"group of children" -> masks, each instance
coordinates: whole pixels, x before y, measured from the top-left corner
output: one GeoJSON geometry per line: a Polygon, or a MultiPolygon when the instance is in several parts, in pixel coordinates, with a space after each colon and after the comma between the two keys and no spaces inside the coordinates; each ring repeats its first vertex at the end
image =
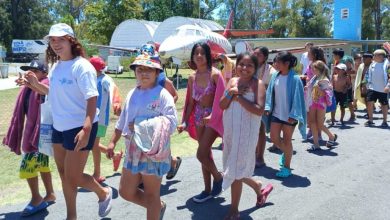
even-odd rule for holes
{"type": "MultiPolygon", "coordinates": [[[[319,138],[323,130],[328,136],[327,147],[335,146],[337,137],[324,126],[326,110],[336,103],[345,106],[346,95],[353,100],[351,78],[349,73],[351,66],[336,60],[332,76],[320,47],[308,47],[305,88],[300,77],[293,71],[299,61],[290,52],[281,52],[275,57],[273,66],[267,64],[269,52],[266,47],[255,48],[254,53],[239,54],[234,65],[228,57],[218,56],[226,66],[221,72],[213,66],[212,52],[206,43],[195,44],[191,52],[191,65],[195,70],[188,78],[187,92],[181,125],[179,124],[175,104],[178,97],[177,92],[165,75],[158,56],[153,47],[145,46],[130,66],[135,73],[138,85],[129,92],[122,108],[117,89],[110,78],[103,73],[104,61],[96,56],[87,61],[82,47],[75,37],[72,28],[62,23],[52,26],[46,38],[49,43],[46,60],[50,67],[50,71],[41,63],[32,62],[30,66],[21,68],[28,71],[24,77],[17,80],[18,85],[24,85],[19,95],[9,131],[3,142],[18,154],[24,153],[19,175],[27,180],[33,197],[23,212],[25,216],[31,215],[45,208],[55,200],[48,163],[49,158],[38,151],[39,123],[39,108],[43,95],[48,95],[53,115],[53,141],[54,158],[61,178],[67,211],[67,219],[77,219],[76,204],[77,187],[82,187],[94,192],[99,200],[99,217],[106,217],[111,210],[112,189],[98,184],[104,181],[100,171],[100,152],[115,160],[113,169],[117,169],[122,153],[114,151],[120,138],[124,137],[126,152],[118,191],[122,198],[146,208],[148,219],[162,219],[167,205],[159,196],[162,177],[173,178],[181,165],[181,158],[171,156],[170,137],[177,128],[179,133],[185,130],[198,142],[197,158],[201,164],[204,183],[204,190],[192,198],[195,203],[202,203],[218,195],[231,186],[231,205],[225,219],[239,219],[239,205],[243,182],[251,187],[256,194],[256,206],[262,207],[273,189],[271,184],[265,185],[252,177],[254,168],[264,166],[265,132],[270,131],[271,140],[282,153],[279,160],[280,170],[275,174],[282,179],[291,176],[291,161],[293,153],[292,136],[297,125],[302,138],[306,139],[306,124],[310,129],[314,144],[308,150],[319,150],[319,138]],[[210,148],[217,137],[223,138],[223,172],[218,171],[210,148]],[[119,117],[108,146],[100,145],[100,139],[106,135],[111,102],[115,114],[119,117]],[[91,149],[94,161],[94,172],[92,176],[83,172],[91,149]],[[42,198],[39,193],[37,175],[40,171],[46,190],[46,196],[42,198]],[[22,136],[25,115],[28,119],[22,136]]],[[[377,75],[360,76],[359,72],[369,71],[368,63],[364,61],[359,67],[357,83],[379,81],[377,75]]],[[[376,97],[381,101],[382,107],[387,105],[378,93],[368,95],[369,104],[376,97]]]]}

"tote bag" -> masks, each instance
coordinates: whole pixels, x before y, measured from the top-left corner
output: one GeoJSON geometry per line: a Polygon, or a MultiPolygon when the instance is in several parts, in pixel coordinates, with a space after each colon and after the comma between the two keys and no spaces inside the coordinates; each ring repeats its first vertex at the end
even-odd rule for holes
{"type": "Polygon", "coordinates": [[[40,128],[40,132],[38,150],[42,153],[49,156],[53,156],[52,138],[53,128],[53,120],[51,111],[51,107],[47,94],[44,100],[44,103],[41,104],[41,113],[40,128]]]}

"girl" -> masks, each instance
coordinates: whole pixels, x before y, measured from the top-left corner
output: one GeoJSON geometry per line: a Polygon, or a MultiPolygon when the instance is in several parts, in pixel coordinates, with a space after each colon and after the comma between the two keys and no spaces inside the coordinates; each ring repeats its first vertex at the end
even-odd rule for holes
{"type": "Polygon", "coordinates": [[[30,189],[31,195],[31,200],[21,213],[23,217],[32,215],[47,208],[49,204],[53,203],[56,198],[53,190],[51,172],[49,166],[49,156],[39,152],[38,146],[40,127],[40,104],[44,94],[38,87],[48,88],[47,67],[43,62],[34,60],[27,66],[20,67],[22,70],[27,71],[24,78],[21,77],[16,80],[17,85],[22,86],[18,96],[10,126],[6,136],[2,143],[6,145],[14,152],[18,155],[24,153],[20,167],[19,175],[21,179],[26,179],[30,189]],[[46,192],[46,197],[41,197],[39,190],[38,173],[40,173],[46,192]],[[26,118],[26,123],[23,122],[26,118]]]}
{"type": "MultiPolygon", "coordinates": [[[[267,64],[268,57],[269,55],[269,51],[267,47],[258,47],[254,49],[254,54],[257,58],[259,66],[257,73],[255,74],[255,78],[261,80],[264,84],[266,90],[267,88],[270,80],[273,73],[277,72],[276,71],[270,64],[267,64]]],[[[261,167],[265,166],[264,154],[266,143],[266,135],[265,122],[262,121],[261,124],[260,128],[258,141],[256,149],[256,167],[260,168],[261,167]]],[[[267,149],[271,151],[274,151],[278,149],[275,145],[273,145],[267,149]]]]}
{"type": "Polygon", "coordinates": [[[333,90],[330,81],[330,74],[329,70],[324,62],[320,61],[315,61],[311,65],[315,75],[308,83],[307,95],[310,96],[309,106],[309,110],[310,126],[312,130],[314,144],[307,149],[308,151],[312,151],[320,149],[318,137],[320,136],[317,134],[323,131],[329,136],[329,140],[325,146],[330,147],[334,145],[337,138],[337,134],[332,134],[324,124],[325,115],[326,107],[331,105],[332,103],[333,90]]]}
{"type": "Polygon", "coordinates": [[[272,76],[266,95],[266,102],[265,109],[266,113],[271,119],[271,139],[274,144],[280,147],[283,152],[278,163],[281,167],[280,171],[276,173],[276,176],[281,177],[287,177],[291,175],[291,170],[290,165],[293,151],[292,146],[292,135],[297,124],[299,123],[299,129],[302,136],[306,139],[306,113],[302,82],[293,69],[297,64],[297,58],[288,52],[281,52],[275,58],[278,71],[280,71],[272,76]],[[283,138],[282,140],[279,133],[283,132],[283,138]]]}
{"type": "Polygon", "coordinates": [[[112,193],[110,187],[103,187],[95,181],[93,177],[84,173],[84,168],[86,164],[89,153],[92,149],[94,141],[96,137],[97,129],[96,101],[98,95],[96,73],[94,68],[90,62],[85,57],[84,49],[75,37],[71,27],[64,23],[60,23],[52,26],[49,33],[45,38],[49,41],[49,45],[46,51],[46,58],[48,63],[52,65],[50,76],[50,87],[48,91],[46,88],[46,94],[49,93],[49,99],[52,108],[53,122],[53,135],[52,139],[55,159],[62,183],[63,191],[66,203],[67,213],[67,219],[77,219],[76,204],[77,188],[82,187],[88,190],[95,192],[99,199],[99,216],[104,217],[110,212],[111,208],[112,193]]]}
{"type": "Polygon", "coordinates": [[[182,125],[178,126],[178,131],[181,132],[187,128],[191,137],[197,140],[199,145],[197,153],[197,159],[201,162],[205,188],[200,194],[193,197],[193,202],[201,203],[211,198],[219,195],[222,191],[222,186],[223,176],[217,169],[213,159],[212,158],[211,147],[216,138],[223,135],[222,116],[222,112],[219,106],[219,102],[224,90],[224,80],[221,75],[217,70],[212,68],[212,63],[210,47],[205,43],[199,43],[194,45],[191,52],[191,62],[196,65],[196,72],[189,77],[188,82],[186,101],[183,113],[183,121],[182,125]],[[211,174],[214,180],[212,190],[211,187],[211,174]],[[196,129],[195,135],[193,131],[194,126],[196,129]],[[194,118],[194,124],[191,122],[194,118]]]}
{"type": "Polygon", "coordinates": [[[246,54],[240,54],[237,58],[236,72],[239,77],[233,78],[228,82],[224,97],[220,100],[220,107],[225,110],[223,116],[224,133],[223,140],[224,144],[223,155],[223,162],[224,172],[223,189],[227,189],[231,184],[231,199],[232,203],[229,211],[225,219],[239,219],[239,213],[238,208],[241,195],[243,182],[250,186],[255,192],[257,196],[257,201],[256,205],[260,207],[265,204],[267,197],[273,188],[270,184],[265,188],[261,189],[262,185],[260,181],[257,181],[252,178],[253,171],[255,167],[255,155],[259,129],[264,108],[265,88],[261,80],[256,79],[254,76],[258,67],[257,56],[246,54]]]}
{"type": "Polygon", "coordinates": [[[160,200],[160,193],[161,179],[170,169],[170,160],[171,156],[170,147],[170,135],[175,131],[177,124],[177,114],[173,98],[168,91],[156,83],[158,75],[162,69],[158,57],[152,57],[146,54],[140,54],[130,66],[135,72],[138,83],[138,86],[130,91],[127,97],[124,108],[116,125],[115,131],[108,146],[108,151],[107,156],[112,157],[114,149],[121,135],[125,137],[126,153],[119,189],[119,194],[126,200],[147,208],[147,219],[162,219],[166,208],[166,203],[160,200]],[[137,188],[141,181],[143,182],[144,190],[137,188]]]}

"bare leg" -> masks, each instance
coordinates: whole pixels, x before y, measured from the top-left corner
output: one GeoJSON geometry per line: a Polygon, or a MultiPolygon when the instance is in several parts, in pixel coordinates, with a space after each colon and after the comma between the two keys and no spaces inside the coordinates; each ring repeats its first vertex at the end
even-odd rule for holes
{"type": "Polygon", "coordinates": [[[264,154],[266,143],[265,125],[262,121],[261,124],[259,133],[259,137],[258,142],[256,148],[256,160],[261,163],[263,163],[265,162],[264,158],[264,154]]]}
{"type": "Polygon", "coordinates": [[[231,188],[231,205],[227,215],[226,219],[236,216],[238,216],[239,212],[238,208],[242,192],[242,181],[240,180],[236,180],[232,183],[231,188]]]}
{"type": "MultiPolygon", "coordinates": [[[[210,172],[206,169],[202,163],[201,162],[201,166],[204,183],[205,188],[204,191],[209,192],[211,192],[211,172],[210,172]]],[[[203,135],[204,135],[205,128],[204,126],[200,126],[195,129],[197,129],[198,143],[198,149],[199,151],[200,144],[200,140],[203,135]]]]}
{"type": "Polygon", "coordinates": [[[336,121],[335,118],[336,111],[337,110],[331,112],[331,122],[334,123],[336,121]]]}
{"type": "Polygon", "coordinates": [[[374,102],[367,102],[367,106],[368,120],[371,122],[373,122],[373,114],[374,106],[374,102]]]}
{"type": "Polygon", "coordinates": [[[42,201],[43,199],[40,194],[39,191],[38,177],[28,178],[27,180],[30,190],[32,197],[30,203],[34,206],[35,206],[39,205],[42,201]]]}
{"type": "Polygon", "coordinates": [[[257,197],[261,196],[261,192],[262,184],[260,181],[256,181],[255,179],[251,178],[244,178],[243,177],[242,182],[246,184],[253,189],[257,196],[257,197]]]}
{"type": "Polygon", "coordinates": [[[383,122],[387,122],[388,108],[390,107],[387,105],[381,105],[381,108],[383,116],[383,122]]]}
{"type": "Polygon", "coordinates": [[[353,102],[349,102],[351,103],[348,103],[348,107],[350,112],[350,120],[354,120],[356,118],[355,114],[354,110],[355,112],[353,102]]]}
{"type": "Polygon", "coordinates": [[[340,118],[340,122],[343,123],[344,121],[345,112],[345,108],[340,106],[341,114],[340,118]]]}
{"type": "Polygon", "coordinates": [[[319,132],[317,128],[318,128],[317,123],[317,117],[316,119],[317,113],[316,115],[317,110],[313,108],[310,108],[309,112],[309,116],[311,124],[310,126],[312,131],[313,142],[316,147],[319,147],[319,132]]]}
{"type": "Polygon", "coordinates": [[[93,177],[96,179],[99,179],[101,174],[101,166],[100,168],[101,162],[101,152],[99,147],[100,139],[99,137],[96,137],[92,151],[94,167],[93,177]]]}
{"type": "Polygon", "coordinates": [[[144,191],[144,195],[147,206],[147,219],[150,220],[155,220],[159,219],[162,206],[160,198],[160,192],[161,180],[162,179],[157,176],[151,175],[142,175],[142,177],[145,189],[144,191]]]}
{"type": "Polygon", "coordinates": [[[319,131],[322,131],[326,133],[329,139],[330,140],[334,140],[335,137],[334,136],[329,130],[325,125],[324,127],[324,122],[326,111],[325,109],[318,109],[317,112],[316,116],[317,120],[317,127],[319,131]]]}
{"type": "Polygon", "coordinates": [[[198,159],[202,164],[212,175],[214,179],[214,181],[219,181],[222,179],[222,175],[218,170],[215,164],[213,159],[211,159],[210,155],[211,147],[218,135],[216,131],[212,128],[206,127],[204,133],[201,138],[199,142],[199,147],[197,153],[197,157],[198,159]]]}
{"type": "Polygon", "coordinates": [[[286,125],[282,125],[283,137],[283,148],[282,150],[285,155],[285,167],[289,169],[290,169],[290,165],[291,163],[293,150],[292,143],[292,137],[295,127],[293,126],[286,125]]]}
{"type": "Polygon", "coordinates": [[[45,201],[48,202],[52,202],[56,200],[56,197],[53,189],[52,180],[51,172],[40,172],[41,176],[46,192],[46,196],[44,198],[45,201]]]}

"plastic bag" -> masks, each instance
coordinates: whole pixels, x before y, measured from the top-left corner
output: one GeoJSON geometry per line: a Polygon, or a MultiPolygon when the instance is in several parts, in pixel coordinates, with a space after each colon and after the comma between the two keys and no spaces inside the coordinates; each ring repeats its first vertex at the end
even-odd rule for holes
{"type": "Polygon", "coordinates": [[[53,156],[52,136],[53,130],[53,120],[51,110],[51,106],[47,96],[44,100],[44,103],[41,104],[41,117],[40,132],[38,149],[39,151],[40,152],[49,156],[53,156]]]}

